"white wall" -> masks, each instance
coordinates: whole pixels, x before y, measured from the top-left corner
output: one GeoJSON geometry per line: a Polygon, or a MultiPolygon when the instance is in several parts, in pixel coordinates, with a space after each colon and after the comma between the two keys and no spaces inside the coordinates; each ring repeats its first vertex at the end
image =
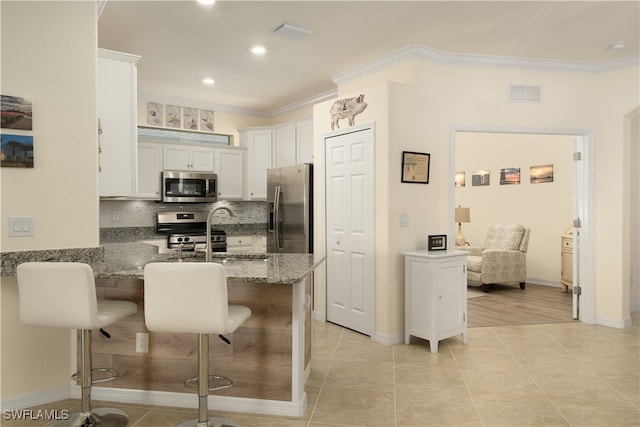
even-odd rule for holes
{"type": "Polygon", "coordinates": [[[573,217],[573,137],[568,136],[519,134],[458,132],[456,136],[456,170],[466,174],[466,185],[455,189],[455,204],[470,208],[471,222],[462,226],[464,236],[471,245],[482,246],[485,240],[488,224],[492,222],[502,222],[519,223],[531,229],[527,259],[527,277],[529,282],[560,285],[560,263],[561,235],[571,226],[573,217]],[[529,166],[552,164],[554,168],[554,182],[539,184],[530,184],[529,166]],[[520,167],[521,183],[517,185],[500,185],[500,168],[520,167]],[[490,186],[472,186],[471,174],[478,170],[490,170],[490,186]]]}
{"type": "MultiPolygon", "coordinates": [[[[450,199],[449,151],[451,125],[490,127],[513,127],[535,129],[582,129],[594,131],[595,141],[593,178],[595,189],[594,199],[595,317],[598,323],[622,327],[629,322],[629,298],[623,291],[624,285],[622,262],[625,251],[623,243],[623,192],[621,184],[623,176],[623,119],[639,102],[638,67],[630,67],[599,73],[546,69],[527,69],[518,67],[466,66],[414,60],[409,61],[344,83],[339,87],[340,98],[364,93],[368,108],[357,117],[356,123],[376,122],[376,144],[392,147],[381,152],[389,163],[381,164],[376,159],[376,296],[395,296],[385,302],[377,301],[376,331],[383,336],[400,338],[404,332],[403,299],[397,297],[403,293],[403,272],[396,269],[401,250],[423,247],[425,231],[450,229],[450,209],[456,201],[450,199]],[[400,157],[394,155],[403,149],[432,153],[430,183],[422,190],[394,184],[393,164],[397,161],[396,172],[400,167],[400,157]],[[510,83],[540,84],[543,89],[543,102],[539,104],[516,104],[507,102],[507,88],[510,83]],[[378,87],[389,81],[413,86],[410,94],[404,94],[400,88],[387,97],[391,103],[386,109],[380,102],[385,102],[384,97],[376,96],[378,87]],[[398,231],[396,209],[407,209],[410,217],[409,228],[398,231]],[[395,108],[412,119],[403,121],[392,116],[395,108]],[[396,123],[403,123],[409,127],[394,134],[396,123]],[[389,180],[389,185],[378,186],[379,175],[389,180]],[[399,107],[399,101],[410,101],[412,105],[399,107]],[[379,207],[379,199],[391,202],[379,207]]],[[[321,134],[326,130],[330,102],[314,107],[315,158],[323,165],[321,134]]],[[[317,192],[318,204],[315,211],[324,212],[323,192],[317,192]]],[[[317,283],[316,295],[323,294],[322,283],[317,283]]]]}
{"type": "MultiPolygon", "coordinates": [[[[97,129],[96,94],[97,31],[95,2],[1,2],[2,58],[1,94],[29,98],[33,104],[34,169],[1,168],[1,230],[7,230],[9,215],[32,215],[35,219],[35,237],[11,238],[0,232],[0,244],[3,252],[51,249],[97,247],[99,242],[98,217],[97,129]]],[[[3,277],[1,283],[1,399],[68,384],[71,367],[71,343],[69,330],[27,327],[19,324],[17,286],[15,278],[3,277]]]]}

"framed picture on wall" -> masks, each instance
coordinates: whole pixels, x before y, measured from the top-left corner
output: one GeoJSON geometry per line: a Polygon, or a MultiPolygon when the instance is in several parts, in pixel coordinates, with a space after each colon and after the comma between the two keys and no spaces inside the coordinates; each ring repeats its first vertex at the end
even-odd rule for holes
{"type": "Polygon", "coordinates": [[[500,172],[500,185],[509,185],[520,184],[520,168],[503,168],[500,172]]]}
{"type": "Polygon", "coordinates": [[[402,171],[401,182],[408,183],[415,183],[428,184],[429,178],[430,154],[426,153],[403,151],[402,154],[402,171]]]}
{"type": "Polygon", "coordinates": [[[490,183],[490,171],[488,170],[477,170],[479,171],[474,171],[472,174],[472,186],[488,186],[490,183]]]}
{"type": "Polygon", "coordinates": [[[455,175],[455,187],[465,187],[466,183],[465,184],[466,175],[465,177],[465,172],[456,172],[455,175]]]}
{"type": "Polygon", "coordinates": [[[554,180],[554,171],[553,164],[546,165],[530,166],[530,183],[533,184],[553,182],[554,180]]]}

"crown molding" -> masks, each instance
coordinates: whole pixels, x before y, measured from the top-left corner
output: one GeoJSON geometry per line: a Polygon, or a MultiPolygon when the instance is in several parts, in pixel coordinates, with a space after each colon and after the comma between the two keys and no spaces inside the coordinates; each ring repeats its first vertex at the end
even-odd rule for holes
{"type": "Polygon", "coordinates": [[[280,115],[293,110],[307,106],[311,106],[324,101],[337,97],[338,93],[337,89],[333,89],[333,90],[325,92],[321,94],[293,103],[277,109],[271,111],[270,114],[273,117],[280,115]]]}
{"type": "Polygon", "coordinates": [[[640,59],[638,55],[605,62],[574,61],[525,58],[502,56],[444,52],[422,45],[411,45],[385,55],[377,59],[341,73],[331,76],[331,80],[337,85],[343,84],[351,80],[365,76],[411,59],[416,59],[431,63],[467,66],[478,66],[502,68],[517,68],[585,73],[602,73],[612,71],[620,68],[636,66],[640,65],[640,59]]]}

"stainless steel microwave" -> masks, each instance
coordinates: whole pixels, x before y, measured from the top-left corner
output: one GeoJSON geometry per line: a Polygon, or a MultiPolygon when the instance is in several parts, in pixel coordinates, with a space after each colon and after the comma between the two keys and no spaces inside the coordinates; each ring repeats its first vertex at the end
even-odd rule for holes
{"type": "Polygon", "coordinates": [[[170,203],[192,203],[196,202],[209,203],[217,201],[217,175],[213,173],[203,172],[171,171],[164,171],[161,173],[162,195],[162,201],[170,203]]]}

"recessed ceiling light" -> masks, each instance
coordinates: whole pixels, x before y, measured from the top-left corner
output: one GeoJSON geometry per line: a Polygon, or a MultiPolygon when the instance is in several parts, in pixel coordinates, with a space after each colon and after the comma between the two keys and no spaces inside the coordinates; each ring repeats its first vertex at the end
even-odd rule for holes
{"type": "Polygon", "coordinates": [[[203,5],[213,5],[215,2],[215,0],[197,0],[197,2],[203,5]]]}
{"type": "Polygon", "coordinates": [[[620,42],[615,42],[610,45],[609,48],[611,50],[621,50],[625,48],[626,46],[626,42],[622,41],[618,41],[620,42]]]}
{"type": "Polygon", "coordinates": [[[258,56],[263,55],[266,53],[266,48],[262,46],[256,45],[258,46],[254,46],[250,49],[253,54],[258,56]]]}
{"type": "Polygon", "coordinates": [[[214,84],[215,82],[215,80],[211,78],[206,78],[201,81],[206,85],[210,85],[209,86],[214,84]]]}

